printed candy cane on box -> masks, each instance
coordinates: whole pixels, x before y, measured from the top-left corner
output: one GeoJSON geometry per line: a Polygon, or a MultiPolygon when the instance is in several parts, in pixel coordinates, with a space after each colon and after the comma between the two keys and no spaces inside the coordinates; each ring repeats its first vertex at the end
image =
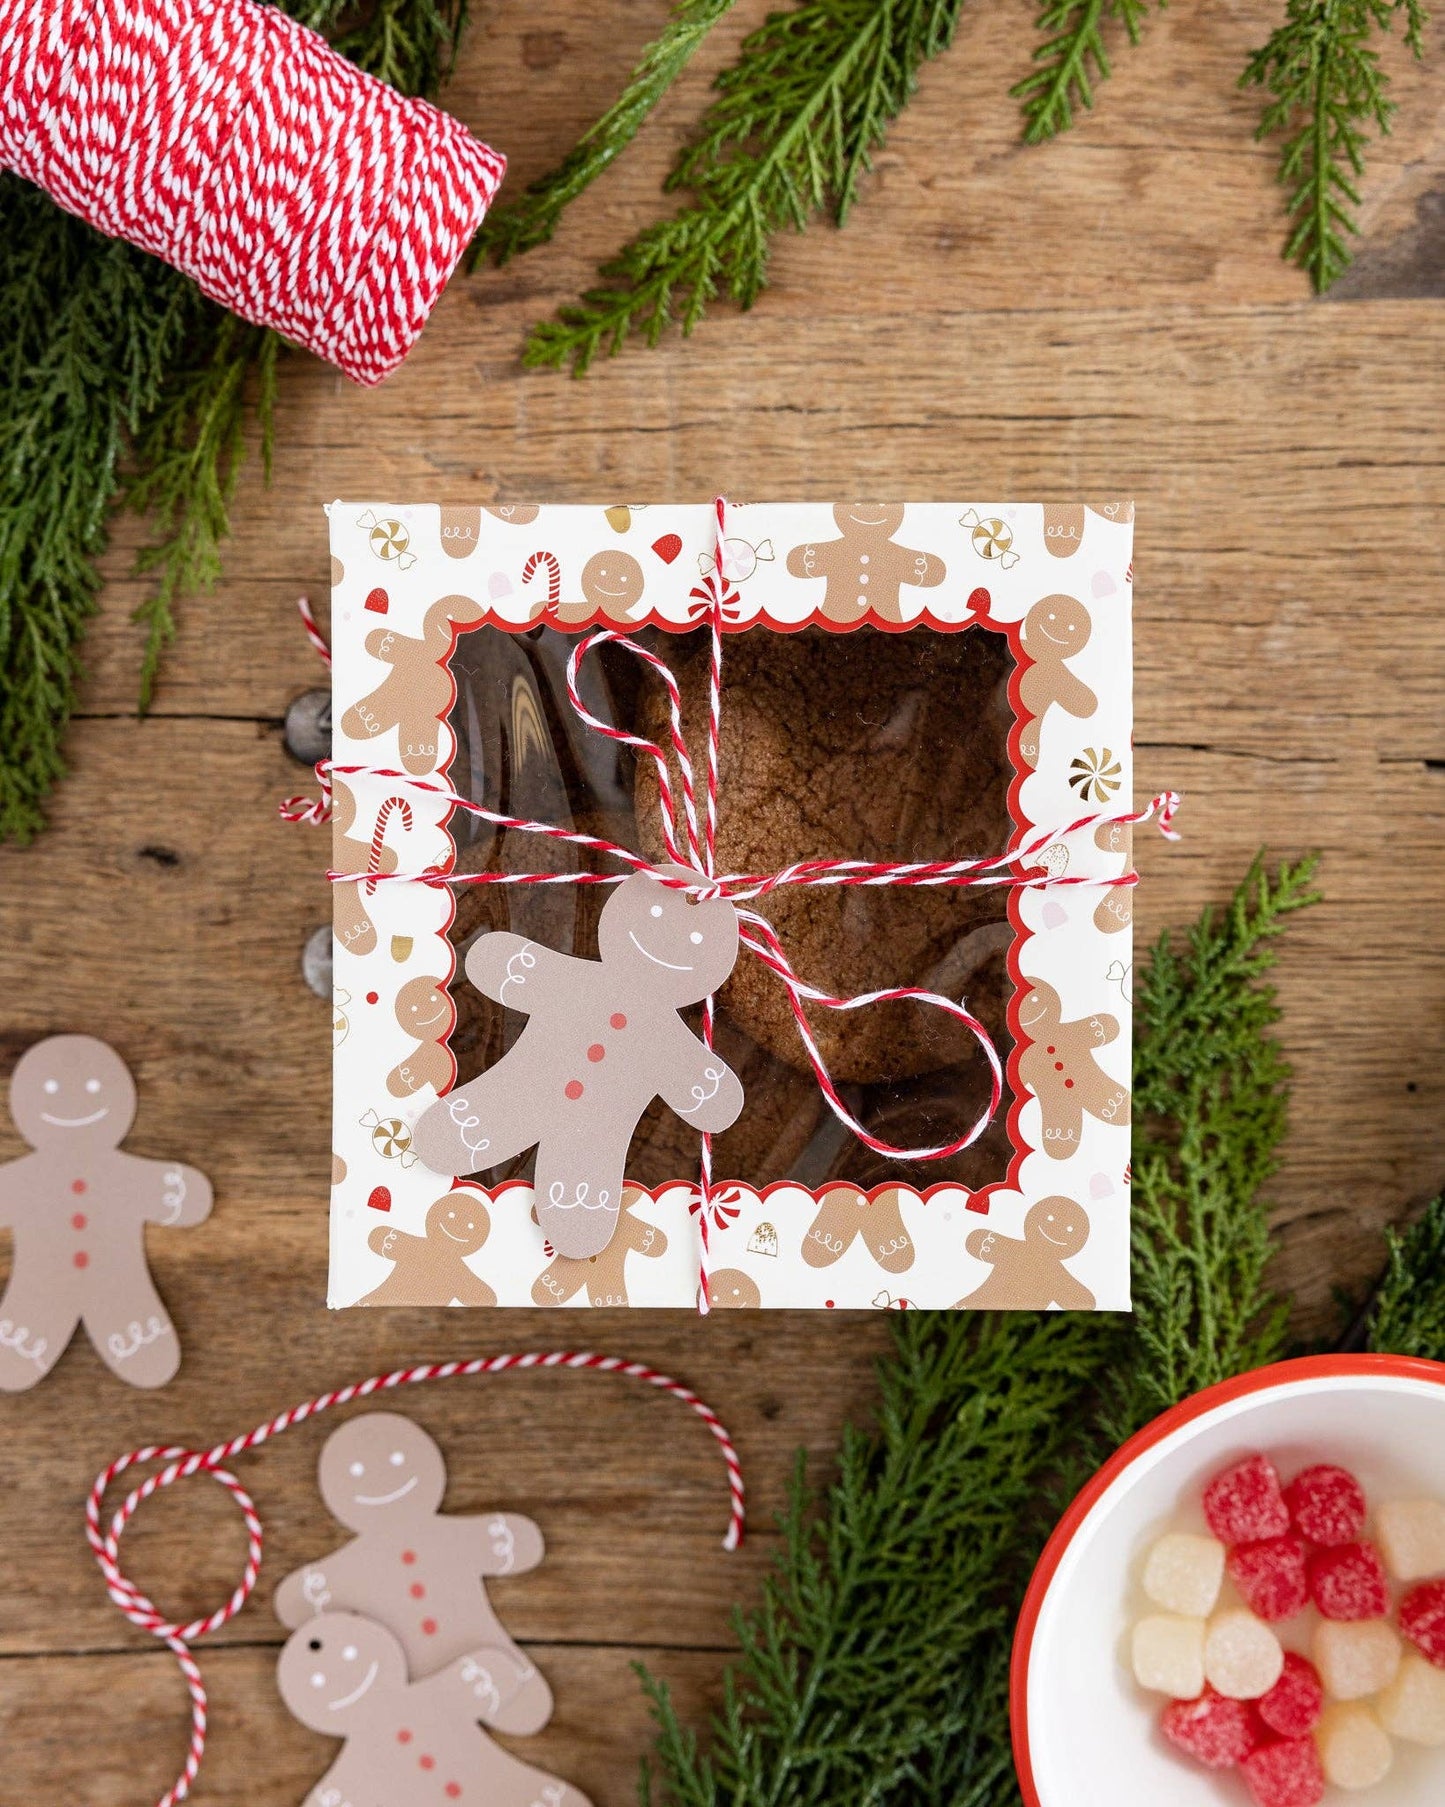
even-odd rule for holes
{"type": "Polygon", "coordinates": [[[173,1445],[152,1445],[134,1449],[112,1461],[97,1475],[86,1504],[86,1536],[112,1601],[131,1623],[155,1636],[173,1653],[185,1679],[191,1702],[191,1729],[188,1753],[180,1775],[158,1800],[157,1807],[173,1807],[187,1797],[200,1769],[207,1743],[209,1708],[204,1679],[190,1646],[236,1617],[256,1589],[263,1557],[264,1525],[251,1494],[224,1463],[334,1407],[428,1381],[538,1369],[620,1375],[667,1393],[689,1408],[717,1441],[727,1473],[729,1516],[722,1547],[731,1552],[741,1545],[745,1524],[745,1500],[740,1461],[730,1435],[711,1408],[692,1389],[646,1365],[595,1352],[550,1351],[508,1354],[418,1365],[372,1376],[311,1398],[206,1451],[173,1445]],[[245,1520],[248,1542],[243,1574],[228,1599],[214,1610],[184,1623],[170,1622],[126,1575],[119,1560],[121,1539],[140,1506],[153,1495],[196,1473],[216,1480],[232,1497],[245,1520]],[[134,1487],[106,1524],[102,1517],[105,1495],[114,1482],[134,1467],[153,1462],[166,1464],[134,1487]]]}

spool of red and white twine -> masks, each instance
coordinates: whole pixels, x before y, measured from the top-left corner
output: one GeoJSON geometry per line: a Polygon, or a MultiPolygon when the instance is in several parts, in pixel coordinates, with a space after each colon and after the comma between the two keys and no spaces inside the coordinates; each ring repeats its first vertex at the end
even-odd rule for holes
{"type": "MultiPolygon", "coordinates": [[[[320,823],[331,814],[330,774],[383,779],[438,796],[449,806],[505,829],[536,834],[599,853],[665,885],[740,904],[786,886],[1066,888],[1081,885],[1134,886],[1138,875],[1132,870],[1109,880],[1086,874],[1056,874],[1039,864],[1045,849],[1074,834],[1108,823],[1136,825],[1154,820],[1165,839],[1179,839],[1171,824],[1182,799],[1173,791],[1161,792],[1140,810],[1096,813],[1035,831],[998,856],[924,862],[884,862],[843,859],[801,860],[770,874],[717,874],[716,857],[723,622],[739,600],[725,579],[726,503],[715,499],[716,539],[712,569],[689,593],[710,630],[709,700],[702,818],[700,823],[694,769],[683,733],[679,687],[669,665],[655,653],[610,627],[593,631],[575,645],[566,666],[569,701],[587,727],[653,761],[657,779],[662,837],[670,865],[688,868],[693,877],[663,870],[632,850],[592,835],[491,810],[440,784],[395,769],[324,761],[317,764],[320,798],[290,797],[278,806],[283,820],[320,823]],[[679,837],[677,804],[667,756],[660,745],[601,720],[586,707],[577,684],[580,665],[590,650],[614,642],[646,662],[663,681],[669,701],[670,744],[679,771],[683,838],[679,837]]],[[[739,908],[741,944],[783,982],[801,1043],[828,1107],[853,1136],[887,1159],[922,1162],[945,1159],[973,1145],[993,1120],[1002,1099],[1003,1067],[987,1028],[958,1001],[916,986],[898,986],[841,998],[801,981],[769,921],[757,912],[739,908]],[[910,1001],[941,1010],[968,1027],[990,1065],[991,1100],[967,1132],[942,1144],[905,1148],[876,1137],[849,1111],[828,1071],[807,1019],[805,1004],[842,1012],[893,1001],[910,1001]]],[[[332,883],[363,883],[370,892],[380,883],[541,885],[618,883],[627,872],[500,873],[458,873],[435,868],[420,872],[327,873],[332,883]]],[[[707,1314],[713,1136],[701,1135],[700,1182],[694,1208],[699,1231],[698,1305],[707,1314]]],[[[710,995],[703,1004],[703,1040],[712,1048],[716,1002],[710,995]]],[[[320,640],[304,598],[301,611],[313,640],[320,640]]]]}
{"type": "Polygon", "coordinates": [[[367,76],[277,7],[248,0],[0,0],[0,162],[45,190],[62,208],[182,269],[211,297],[247,320],[273,327],[368,386],[379,382],[404,359],[487,209],[505,170],[505,160],[445,113],[367,76]]]}
{"type": "Polygon", "coordinates": [[[156,1807],[173,1807],[187,1796],[202,1764],[207,1739],[209,1710],[204,1678],[189,1646],[236,1616],[256,1589],[263,1554],[264,1526],[251,1495],[224,1463],[330,1408],[432,1380],[532,1369],[552,1369],[620,1375],[665,1392],[690,1408],[718,1443],[727,1472],[730,1517],[722,1546],[731,1552],[741,1545],[745,1521],[744,1491],[738,1455],[728,1432],[708,1405],[683,1384],[643,1364],[592,1352],[517,1353],[420,1365],[369,1378],[320,1395],[204,1452],[179,1446],[145,1446],[117,1458],[98,1474],[86,1504],[86,1535],[113,1602],[132,1623],[156,1637],[172,1651],[185,1678],[191,1701],[191,1731],[186,1761],[176,1781],[159,1799],[156,1807]],[[242,1514],[249,1538],[242,1578],[223,1606],[183,1624],[166,1620],[149,1598],[128,1579],[119,1563],[120,1540],[143,1501],[178,1481],[199,1473],[217,1481],[229,1492],[242,1514]],[[101,1518],[105,1495],[115,1480],[139,1464],[165,1463],[133,1488],[106,1525],[101,1518]]]}

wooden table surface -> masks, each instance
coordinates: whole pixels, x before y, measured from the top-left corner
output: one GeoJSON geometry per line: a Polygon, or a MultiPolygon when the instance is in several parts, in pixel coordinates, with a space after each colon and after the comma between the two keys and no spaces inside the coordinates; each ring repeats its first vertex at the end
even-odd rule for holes
{"type": "MultiPolygon", "coordinates": [[[[1328,1321],[1332,1288],[1361,1284],[1380,1261],[1380,1232],[1445,1176],[1445,962],[1439,930],[1445,764],[1445,309],[1445,80],[1389,57],[1403,109],[1395,138],[1372,154],[1362,262],[1326,303],[1280,260],[1273,152],[1250,142],[1256,106],[1233,82],[1272,9],[1182,9],[1159,16],[1071,138],[1026,152],[1005,89],[1027,64],[1027,8],[969,11],[955,50],[929,70],[845,233],[822,227],[778,246],[774,286],[750,317],[719,312],[688,343],[630,352],[582,382],[519,370],[520,336],[658,205],[657,182],[729,46],[765,9],[749,2],[719,32],[637,147],[581,204],[555,243],[505,271],[457,281],[403,372],[371,394],[298,355],[285,365],[274,482],[247,468],[219,591],[190,605],[151,717],[136,719],[135,527],[120,530],[51,831],[0,861],[5,1064],[42,1033],[91,1029],[117,1044],[141,1084],[135,1152],[186,1157],[214,1176],[218,1207],[203,1230],[153,1236],[152,1262],[187,1349],[181,1377],[158,1397],[118,1388],[83,1346],[35,1393],[5,1401],[0,1531],[0,1797],[134,1807],[169,1783],[184,1750],[184,1696],[172,1660],[109,1607],[81,1539],[84,1492],[104,1460],[143,1440],[210,1443],[326,1386],[404,1361],[580,1340],[677,1372],[721,1408],[743,1451],[757,1530],[741,1556],[720,1552],[725,1494],[712,1442],[672,1403],[615,1380],[531,1375],[423,1388],[406,1404],[445,1444],[455,1510],[502,1504],[535,1514],[550,1544],[542,1569],[494,1589],[501,1615],[553,1678],[559,1710],[528,1751],[610,1805],[632,1799],[647,1719],[628,1663],[644,1657],[699,1719],[718,1695],[730,1604],[755,1589],[794,1448],[827,1458],[846,1415],[866,1412],[884,1322],[806,1316],[339,1314],[325,1313],[329,1011],[299,977],[302,942],[328,914],[325,837],[276,824],[273,805],[305,778],[281,745],[281,714],[320,674],[294,619],[297,590],[326,595],[324,500],[361,491],[458,501],[808,496],[1135,495],[1139,787],[1186,791],[1182,846],[1142,845],[1141,946],[1228,892],[1257,848],[1321,851],[1325,902],[1292,929],[1281,958],[1282,1034],[1296,1068],[1293,1135],[1278,1182],[1279,1278],[1309,1329],[1328,1321]]],[[[513,184],[542,171],[613,92],[665,6],[490,0],[473,26],[447,104],[511,154],[513,184]]],[[[214,1749],[195,1799],[213,1804],[300,1801],[329,1748],[288,1721],[272,1689],[278,1634],[263,1596],[208,1648],[214,1749]]],[[[243,1544],[218,1490],[194,1484],[153,1505],[132,1539],[133,1572],[178,1616],[224,1597],[243,1544]]],[[[319,1426],[240,1462],[269,1524],[272,1580],[336,1539],[312,1482],[319,1426]]]]}

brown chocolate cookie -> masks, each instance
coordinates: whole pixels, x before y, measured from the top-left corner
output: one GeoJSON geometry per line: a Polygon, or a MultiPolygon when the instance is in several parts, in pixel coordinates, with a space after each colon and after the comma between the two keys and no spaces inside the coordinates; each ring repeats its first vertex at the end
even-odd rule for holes
{"type": "MultiPolygon", "coordinates": [[[[765,873],[807,857],[919,860],[992,853],[1006,846],[1010,656],[1003,638],[986,630],[892,634],[864,628],[842,636],[812,629],[793,635],[753,632],[729,636],[724,651],[718,858],[722,870],[765,873]]],[[[844,888],[787,888],[760,902],[801,978],[843,996],[906,983],[964,998],[991,1029],[1002,1034],[1008,936],[1003,890],[844,888]]],[[[815,1010],[810,1017],[824,1058],[839,1081],[871,1082],[983,1061],[966,1029],[923,1006],[896,1002],[849,1014],[815,1010]]],[[[792,1067],[807,1066],[784,987],[755,960],[745,955],[720,995],[721,1006],[751,1037],[792,1067]]],[[[707,681],[706,638],[696,635],[661,642],[681,684],[689,743],[701,760],[707,681]]],[[[648,761],[637,767],[637,830],[640,848],[651,858],[662,857],[655,776],[648,761]]],[[[647,686],[638,703],[639,732],[666,742],[666,700],[659,686],[647,686]]]]}

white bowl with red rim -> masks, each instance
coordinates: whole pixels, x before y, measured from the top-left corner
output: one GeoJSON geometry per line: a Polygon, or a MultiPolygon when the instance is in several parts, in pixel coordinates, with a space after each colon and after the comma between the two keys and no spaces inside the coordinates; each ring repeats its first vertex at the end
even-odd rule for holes
{"type": "MultiPolygon", "coordinates": [[[[1165,1413],[1125,1444],[1080,1493],[1055,1529],[1034,1572],[1016,1629],[1011,1668],[1011,1730],[1024,1807],[1246,1807],[1250,1797],[1239,1777],[1200,1767],[1169,1745],[1158,1728],[1163,1699],[1140,1688],[1130,1672],[1129,1646],[1133,1622],[1149,1608],[1139,1581],[1151,1542],[1170,1529],[1205,1529],[1200,1501],[1206,1482],[1237,1459],[1259,1450],[1273,1458],[1285,1480],[1313,1462],[1339,1463],[1359,1476],[1372,1509],[1390,1498],[1445,1497],[1445,1364],[1384,1354],[1307,1358],[1275,1364],[1213,1387],[1165,1413]]],[[[1330,1789],[1325,1799],[1371,1807],[1439,1807],[1445,1800],[1445,1750],[1398,1745],[1392,1773],[1374,1789],[1350,1794],[1330,1789]]],[[[1307,1651],[1309,1644],[1280,1627],[1285,1642],[1307,1651]]]]}

